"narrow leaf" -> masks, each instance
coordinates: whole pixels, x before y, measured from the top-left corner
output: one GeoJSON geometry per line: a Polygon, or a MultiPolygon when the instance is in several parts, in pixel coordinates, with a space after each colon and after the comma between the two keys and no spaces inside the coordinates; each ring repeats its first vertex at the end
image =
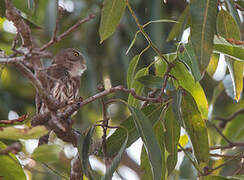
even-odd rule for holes
{"type": "MultiPolygon", "coordinates": [[[[166,170],[165,153],[164,136],[164,128],[161,121],[160,120],[163,120],[162,114],[164,114],[163,111],[160,117],[159,118],[161,119],[155,124],[154,129],[157,140],[160,146],[162,158],[162,176],[161,180],[165,180],[166,178],[166,170]]],[[[140,168],[142,172],[141,180],[146,180],[153,179],[150,162],[148,156],[147,157],[147,152],[145,146],[142,147],[141,158],[141,163],[140,168]]]]}
{"type": "Polygon", "coordinates": [[[128,48],[126,52],[126,56],[128,54],[131,48],[132,48],[136,41],[138,33],[140,32],[138,30],[135,35],[128,48]]]}
{"type": "MultiPolygon", "coordinates": [[[[137,79],[142,76],[145,75],[149,74],[148,73],[148,68],[146,67],[147,68],[143,68],[138,71],[135,76],[133,82],[132,80],[131,88],[134,88],[137,95],[141,95],[143,91],[144,87],[143,84],[140,83],[137,79]]],[[[128,104],[136,107],[140,107],[140,101],[136,99],[130,94],[128,98],[128,104]]]]}
{"type": "Polygon", "coordinates": [[[175,90],[177,91],[173,91],[172,96],[173,97],[172,104],[172,108],[174,115],[174,117],[177,121],[179,125],[180,123],[180,126],[184,127],[183,122],[183,120],[181,112],[181,105],[182,95],[182,91],[180,90],[175,90]]]}
{"type": "Polygon", "coordinates": [[[101,20],[99,28],[100,42],[101,43],[105,40],[110,36],[112,35],[119,23],[121,18],[122,17],[126,6],[126,2],[123,0],[105,0],[101,15],[101,20]]]}
{"type": "Polygon", "coordinates": [[[89,152],[90,146],[92,142],[92,138],[95,128],[93,127],[91,127],[88,132],[83,142],[82,148],[82,152],[80,148],[78,148],[80,153],[80,157],[82,157],[82,167],[84,172],[87,177],[89,177],[89,179],[93,179],[91,174],[90,174],[89,170],[91,170],[91,167],[89,161],[89,152]]]}
{"type": "Polygon", "coordinates": [[[126,134],[126,138],[119,151],[115,158],[113,159],[112,163],[108,169],[106,169],[106,172],[103,178],[101,179],[104,180],[111,180],[113,175],[113,174],[118,167],[121,160],[123,154],[126,148],[126,147],[128,140],[128,132],[126,128],[122,127],[125,130],[126,134]]]}
{"type": "Polygon", "coordinates": [[[188,20],[190,12],[189,14],[189,5],[188,5],[178,19],[178,22],[180,23],[176,23],[171,30],[168,36],[167,41],[170,41],[174,39],[175,37],[177,41],[179,41],[182,35],[184,30],[187,25],[188,20]]]}
{"type": "Polygon", "coordinates": [[[182,45],[180,45],[184,47],[184,50],[182,51],[180,51],[178,47],[178,55],[179,59],[185,63],[189,68],[190,69],[193,76],[195,80],[196,81],[200,81],[201,79],[201,75],[198,64],[197,59],[196,57],[191,43],[189,42],[188,44],[182,45]]]}
{"type": "MultiPolygon", "coordinates": [[[[230,178],[225,178],[227,177],[221,176],[212,175],[204,177],[204,180],[230,180],[230,178]]],[[[233,180],[235,179],[233,179],[231,178],[233,180]]]]}
{"type": "Polygon", "coordinates": [[[177,158],[178,152],[178,148],[177,148],[180,137],[180,126],[179,124],[174,117],[173,108],[172,110],[172,105],[169,105],[169,106],[166,112],[164,121],[165,133],[164,140],[166,149],[169,154],[169,155],[167,158],[167,165],[168,175],[171,174],[175,167],[177,162],[178,156],[177,158]]]}
{"type": "MultiPolygon", "coordinates": [[[[227,11],[222,10],[218,13],[217,22],[217,32],[218,34],[226,39],[230,38],[236,40],[241,40],[241,37],[239,28],[236,22],[233,18],[227,11]]],[[[233,86],[234,96],[236,101],[239,101],[243,86],[243,78],[244,62],[241,62],[235,61],[232,59],[228,57],[225,58],[225,59],[227,63],[231,76],[233,82],[233,86]]]]}
{"type": "Polygon", "coordinates": [[[234,18],[236,22],[238,25],[238,26],[241,25],[241,21],[239,15],[239,14],[235,5],[235,2],[232,0],[225,0],[227,4],[229,10],[231,14],[234,18]]]}
{"type": "Polygon", "coordinates": [[[48,131],[44,126],[36,126],[36,127],[20,129],[12,127],[8,127],[4,128],[0,131],[0,139],[16,140],[23,139],[31,139],[40,138],[40,137],[45,135],[49,132],[48,131]]]}
{"type": "Polygon", "coordinates": [[[186,92],[182,99],[182,112],[184,120],[185,128],[190,137],[193,146],[194,154],[199,164],[205,163],[203,164],[207,165],[209,161],[209,152],[208,135],[205,120],[203,120],[195,102],[193,98],[190,94],[186,92]]]}
{"type": "Polygon", "coordinates": [[[142,139],[143,142],[146,147],[150,162],[152,169],[153,175],[153,179],[156,180],[161,180],[162,166],[162,159],[160,147],[155,136],[152,126],[149,119],[139,110],[132,106],[129,106],[129,109],[133,117],[135,125],[139,134],[142,139]]]}
{"type": "MultiPolygon", "coordinates": [[[[0,155],[0,175],[1,179],[8,180],[26,180],[26,176],[25,175],[24,170],[21,165],[20,165],[18,160],[14,154],[10,153],[7,155],[0,155]]],[[[7,148],[7,145],[3,144],[5,143],[0,142],[0,148],[1,150],[7,148]]]]}
{"type": "Polygon", "coordinates": [[[213,76],[216,71],[218,65],[219,59],[219,54],[215,53],[214,52],[211,56],[211,58],[208,66],[206,70],[209,75],[212,76],[213,76]]]}
{"type": "Polygon", "coordinates": [[[203,73],[207,67],[209,63],[213,48],[213,40],[215,32],[215,28],[217,13],[217,0],[193,0],[190,5],[190,10],[192,22],[191,29],[191,39],[192,43],[200,68],[201,73],[203,73]]]}
{"type": "Polygon", "coordinates": [[[130,90],[132,82],[134,75],[138,62],[140,58],[140,55],[135,55],[137,56],[134,56],[129,65],[127,73],[127,86],[130,90]]]}
{"type": "MultiPolygon", "coordinates": [[[[126,134],[125,134],[123,129],[119,128],[107,139],[107,155],[111,157],[111,156],[115,156],[115,154],[119,151],[119,147],[123,146],[122,145],[122,141],[123,143],[126,138],[126,134]]],[[[132,116],[129,116],[126,120],[121,123],[121,126],[125,127],[128,131],[128,139],[127,148],[139,138],[139,135],[137,131],[136,130],[135,124],[132,116]]],[[[153,127],[154,125],[158,120],[163,108],[163,106],[159,105],[160,106],[150,105],[141,110],[146,116],[149,120],[150,118],[150,123],[151,123],[153,127]]]]}
{"type": "Polygon", "coordinates": [[[208,119],[208,102],[205,95],[204,91],[199,82],[195,82],[195,81],[193,77],[187,70],[185,66],[180,62],[175,62],[175,66],[171,71],[171,75],[172,75],[177,79],[175,82],[175,86],[177,86],[179,85],[189,92],[194,98],[198,108],[201,113],[203,119],[208,119]]]}
{"type": "Polygon", "coordinates": [[[144,75],[146,76],[142,76],[136,79],[145,86],[152,88],[162,88],[163,82],[164,84],[164,79],[162,77],[150,75],[144,75]]]}

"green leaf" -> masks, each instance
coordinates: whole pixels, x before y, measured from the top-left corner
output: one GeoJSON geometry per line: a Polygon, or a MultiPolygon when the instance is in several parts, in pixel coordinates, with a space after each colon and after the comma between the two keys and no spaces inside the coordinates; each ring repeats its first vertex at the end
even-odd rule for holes
{"type": "Polygon", "coordinates": [[[173,97],[172,104],[172,108],[174,115],[174,117],[177,121],[179,125],[180,123],[180,126],[184,127],[183,120],[181,112],[181,105],[182,95],[182,91],[180,90],[175,90],[177,91],[173,91],[172,96],[173,97]]]}
{"type": "Polygon", "coordinates": [[[179,42],[184,30],[187,25],[189,17],[189,5],[188,5],[178,19],[178,22],[180,23],[176,23],[171,30],[168,36],[167,41],[170,41],[174,39],[175,38],[176,38],[177,42],[178,40],[179,42]]]}
{"type": "MultiPolygon", "coordinates": [[[[236,40],[241,40],[241,37],[239,28],[236,22],[233,18],[227,11],[222,10],[218,13],[217,22],[217,32],[218,34],[226,39],[229,38],[236,40]]],[[[243,86],[243,78],[244,62],[241,62],[235,61],[232,59],[228,57],[225,58],[230,72],[233,83],[233,87],[234,95],[236,101],[239,101],[243,86]]]]}
{"type": "Polygon", "coordinates": [[[105,40],[110,36],[112,35],[119,23],[121,18],[122,17],[126,6],[126,2],[123,0],[105,0],[101,15],[101,20],[99,28],[100,42],[101,43],[105,40]]]}
{"type": "Polygon", "coordinates": [[[103,178],[101,179],[104,180],[111,180],[113,175],[113,174],[118,167],[122,158],[122,156],[126,148],[126,147],[128,140],[128,132],[126,128],[122,127],[122,129],[124,129],[126,133],[126,138],[119,151],[115,158],[113,160],[109,168],[105,170],[107,171],[106,172],[103,178]]]}
{"type": "Polygon", "coordinates": [[[212,76],[213,76],[216,71],[218,65],[219,59],[219,57],[220,55],[216,53],[213,53],[211,56],[211,58],[208,66],[206,70],[209,75],[212,76]]]}
{"type": "Polygon", "coordinates": [[[208,135],[205,121],[206,120],[202,119],[201,115],[193,98],[189,93],[185,92],[185,94],[182,99],[182,112],[184,120],[185,128],[190,137],[193,146],[194,154],[199,164],[205,163],[203,164],[207,165],[209,161],[209,152],[208,135]]]}
{"type": "MultiPolygon", "coordinates": [[[[123,142],[125,141],[126,137],[123,129],[119,128],[110,136],[109,137],[106,142],[107,142],[107,154],[109,157],[113,157],[119,151],[119,147],[121,147],[123,142]]],[[[132,116],[129,116],[126,120],[121,123],[121,126],[125,127],[128,131],[128,139],[127,148],[139,138],[139,135],[137,131],[136,130],[135,124],[132,116]]],[[[151,122],[152,126],[158,121],[163,108],[163,106],[161,105],[157,106],[153,105],[150,105],[142,109],[142,112],[146,115],[149,120],[150,118],[150,124],[151,122]]]]}
{"type": "Polygon", "coordinates": [[[137,31],[135,34],[135,35],[128,48],[126,52],[126,56],[128,54],[131,48],[132,48],[136,41],[137,37],[137,36],[140,31],[137,31]]]}
{"type": "Polygon", "coordinates": [[[35,126],[37,127],[27,128],[20,129],[18,128],[10,127],[2,128],[2,130],[0,132],[0,139],[16,140],[23,139],[31,139],[40,138],[40,137],[45,135],[49,132],[48,131],[44,126],[35,126]]]}
{"type": "MultiPolygon", "coordinates": [[[[133,82],[132,80],[131,88],[134,88],[137,95],[141,95],[143,91],[144,86],[137,80],[138,78],[144,75],[147,75],[148,73],[148,68],[146,67],[147,68],[143,68],[138,71],[135,76],[133,82]]],[[[140,101],[136,99],[130,94],[128,98],[128,104],[136,107],[140,107],[140,101]]]]}
{"type": "Polygon", "coordinates": [[[167,158],[167,165],[168,175],[172,173],[172,172],[175,168],[177,162],[178,156],[177,158],[178,152],[178,148],[177,148],[180,137],[180,126],[179,124],[174,117],[173,108],[172,110],[172,105],[169,105],[169,106],[166,112],[164,121],[165,133],[164,140],[166,149],[169,154],[169,155],[167,158]]]}
{"type": "Polygon", "coordinates": [[[184,44],[180,45],[184,47],[184,50],[182,51],[180,51],[178,47],[178,55],[179,59],[185,63],[189,68],[190,69],[193,76],[195,80],[196,81],[200,81],[201,79],[201,75],[198,64],[197,59],[196,57],[191,43],[189,42],[190,43],[183,45],[184,44]]]}
{"type": "Polygon", "coordinates": [[[137,80],[145,86],[152,88],[162,88],[163,82],[164,84],[164,79],[162,77],[150,75],[144,75],[146,76],[142,76],[136,79],[137,80]]]}
{"type": "Polygon", "coordinates": [[[235,59],[233,60],[242,61],[243,63],[244,59],[244,48],[241,46],[239,46],[233,45],[224,40],[224,39],[220,37],[215,39],[214,50],[215,53],[221,53],[229,57],[235,59]]]}
{"type": "MultiPolygon", "coordinates": [[[[184,158],[180,166],[180,170],[179,179],[182,180],[180,179],[185,180],[197,180],[197,172],[195,168],[194,168],[192,164],[186,156],[184,156],[184,158]]],[[[189,152],[187,153],[190,155],[192,155],[189,152]]]]}
{"type": "Polygon", "coordinates": [[[132,106],[129,106],[129,109],[133,117],[134,122],[138,132],[140,135],[144,144],[146,147],[150,162],[152,169],[153,175],[153,179],[156,180],[161,180],[162,172],[162,159],[160,147],[155,136],[154,131],[151,124],[149,119],[144,115],[144,113],[132,106]]]}
{"type": "Polygon", "coordinates": [[[83,142],[82,149],[82,151],[80,146],[78,146],[79,154],[80,152],[80,157],[82,157],[82,165],[83,171],[88,178],[89,176],[89,179],[93,179],[92,176],[92,174],[88,171],[91,170],[91,166],[89,162],[89,152],[90,146],[92,142],[92,138],[95,128],[93,127],[91,127],[88,132],[83,142]]]}
{"type": "MultiPolygon", "coordinates": [[[[178,55],[177,56],[177,52],[173,52],[173,53],[164,54],[162,55],[167,61],[172,62],[176,59],[178,55]]],[[[161,59],[161,61],[162,61],[162,60],[161,59]]]]}
{"type": "Polygon", "coordinates": [[[134,75],[138,62],[140,58],[140,55],[135,55],[137,56],[134,56],[129,65],[127,73],[127,86],[129,90],[131,87],[134,75]]]}
{"type": "MultiPolygon", "coordinates": [[[[0,155],[0,175],[1,179],[8,180],[26,180],[26,177],[23,169],[15,155],[11,153],[7,154],[9,155],[0,155]]],[[[0,149],[4,149],[8,147],[4,144],[5,143],[0,142],[0,149]]]]}
{"type": "Polygon", "coordinates": [[[175,62],[175,67],[173,67],[170,73],[172,75],[176,78],[175,85],[179,85],[189,92],[194,97],[195,101],[197,104],[198,108],[201,113],[203,119],[208,119],[208,102],[205,95],[204,91],[199,82],[195,82],[194,78],[192,76],[187,70],[185,66],[180,62],[175,62]]]}
{"type": "Polygon", "coordinates": [[[5,3],[3,2],[1,3],[0,4],[0,17],[2,17],[2,19],[5,15],[5,3]]]}
{"type": "Polygon", "coordinates": [[[191,29],[191,39],[194,50],[197,58],[201,73],[203,73],[207,67],[209,63],[213,48],[213,40],[215,32],[216,19],[217,15],[217,0],[193,0],[190,5],[190,10],[192,22],[191,29]]]}
{"type": "Polygon", "coordinates": [[[44,144],[35,149],[31,156],[31,158],[37,161],[44,163],[50,163],[55,162],[59,160],[60,153],[62,149],[61,145],[53,144],[50,145],[44,144]]]}
{"type": "Polygon", "coordinates": [[[167,65],[166,62],[161,59],[157,56],[156,56],[154,61],[155,69],[155,73],[158,77],[159,76],[163,77],[167,69],[167,65]]]}
{"type": "MultiPolygon", "coordinates": [[[[165,154],[164,137],[164,128],[161,121],[163,117],[162,118],[163,111],[160,117],[160,120],[155,124],[154,129],[157,140],[160,146],[162,158],[162,176],[161,180],[165,180],[166,178],[166,171],[165,154]]],[[[141,163],[140,168],[142,172],[141,180],[146,180],[153,179],[152,175],[150,162],[148,158],[147,153],[145,146],[142,147],[141,158],[141,163]]]]}
{"type": "Polygon", "coordinates": [[[232,0],[225,0],[227,4],[229,10],[231,14],[234,18],[237,24],[240,25],[241,25],[241,21],[236,7],[235,4],[236,3],[232,0]]]}

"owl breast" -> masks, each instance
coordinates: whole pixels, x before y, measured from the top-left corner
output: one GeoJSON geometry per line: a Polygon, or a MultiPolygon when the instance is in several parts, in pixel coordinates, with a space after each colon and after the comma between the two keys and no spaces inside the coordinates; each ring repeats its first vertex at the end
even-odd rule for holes
{"type": "MultiPolygon", "coordinates": [[[[77,87],[77,82],[70,78],[66,80],[61,82],[62,81],[57,81],[51,84],[49,88],[50,88],[50,92],[53,97],[61,103],[62,102],[66,102],[66,104],[70,104],[75,102],[75,101],[79,99],[79,87],[77,87]]],[[[44,103],[42,103],[42,106],[40,110],[41,113],[44,113],[49,111],[44,103]]],[[[67,108],[65,107],[63,108],[58,110],[58,112],[62,112],[67,108]]],[[[74,112],[73,115],[74,115],[78,112],[74,112]]]]}

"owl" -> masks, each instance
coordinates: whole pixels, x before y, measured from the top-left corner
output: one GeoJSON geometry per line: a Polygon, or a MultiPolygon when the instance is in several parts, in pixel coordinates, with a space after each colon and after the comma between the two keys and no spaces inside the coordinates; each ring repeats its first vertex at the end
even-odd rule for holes
{"type": "MultiPolygon", "coordinates": [[[[68,48],[60,51],[56,55],[53,60],[52,65],[40,71],[45,74],[45,78],[39,78],[44,88],[59,102],[64,102],[68,105],[78,101],[80,97],[79,94],[80,83],[80,79],[86,68],[85,60],[82,54],[77,50],[72,48],[68,48]]],[[[37,95],[36,104],[37,108],[37,112],[43,114],[50,111],[49,110],[46,105],[40,99],[37,95]]],[[[64,107],[60,109],[59,108],[58,112],[63,112],[66,107],[64,107]]]]}

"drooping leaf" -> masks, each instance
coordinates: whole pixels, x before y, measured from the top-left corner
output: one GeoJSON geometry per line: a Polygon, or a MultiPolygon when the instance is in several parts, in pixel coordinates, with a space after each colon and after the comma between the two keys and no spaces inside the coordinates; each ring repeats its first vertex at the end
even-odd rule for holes
{"type": "MultiPolygon", "coordinates": [[[[80,146],[78,146],[78,151],[79,149],[80,156],[82,160],[82,166],[84,174],[88,177],[90,178],[88,179],[93,179],[91,174],[89,170],[91,170],[91,167],[89,161],[89,152],[90,146],[92,142],[92,138],[95,128],[93,127],[91,127],[88,132],[83,142],[82,149],[82,151],[80,146]]],[[[79,145],[79,142],[78,143],[79,145]]]]}
{"type": "Polygon", "coordinates": [[[232,0],[225,0],[227,4],[229,10],[231,14],[235,20],[238,25],[238,27],[241,23],[240,17],[238,13],[237,8],[235,6],[235,2],[232,0]]]}
{"type": "Polygon", "coordinates": [[[59,160],[60,153],[62,149],[62,147],[60,145],[54,144],[49,145],[45,144],[43,145],[42,145],[35,149],[31,156],[31,158],[37,161],[44,163],[49,163],[54,162],[59,160]]]}
{"type": "Polygon", "coordinates": [[[190,137],[193,146],[194,154],[199,164],[205,163],[203,164],[207,165],[209,161],[209,152],[208,135],[205,121],[206,120],[202,119],[201,115],[193,98],[189,93],[185,92],[185,93],[182,99],[182,108],[181,108],[183,116],[185,127],[186,130],[190,137]]]}
{"type": "Polygon", "coordinates": [[[217,13],[217,0],[193,0],[190,4],[190,12],[192,21],[191,28],[191,39],[192,43],[200,68],[201,73],[203,73],[207,67],[209,63],[213,48],[213,41],[215,32],[215,28],[217,13]]]}
{"type": "MultiPolygon", "coordinates": [[[[194,168],[192,164],[186,156],[184,156],[184,158],[180,166],[180,170],[178,171],[180,171],[179,178],[183,180],[183,179],[196,180],[197,180],[197,172],[195,168],[194,168]]],[[[187,154],[191,155],[190,153],[187,154]]]]}
{"type": "MultiPolygon", "coordinates": [[[[230,38],[236,40],[240,40],[241,38],[240,31],[238,26],[236,22],[233,18],[227,11],[222,10],[218,13],[217,22],[217,33],[221,36],[227,39],[230,38]]],[[[232,59],[228,57],[225,58],[225,59],[227,63],[231,76],[233,82],[233,86],[234,96],[236,101],[239,101],[243,86],[243,78],[244,62],[241,62],[235,61],[232,59]]]]}
{"type": "MultiPolygon", "coordinates": [[[[0,155],[0,177],[5,180],[26,180],[26,176],[25,175],[24,170],[21,165],[20,165],[18,160],[14,154],[10,153],[7,155],[0,155]]],[[[0,142],[0,148],[1,150],[7,148],[7,147],[4,143],[0,142]]]]}
{"type": "Polygon", "coordinates": [[[9,127],[3,128],[0,132],[0,139],[16,140],[23,139],[31,139],[40,138],[40,137],[45,135],[49,132],[48,131],[45,126],[36,126],[36,127],[20,129],[19,128],[9,127]]]}
{"type": "MultiPolygon", "coordinates": [[[[143,68],[138,71],[135,76],[132,82],[131,87],[132,88],[134,88],[137,95],[141,95],[141,94],[143,91],[144,86],[137,80],[138,78],[144,75],[147,75],[148,73],[148,68],[146,67],[147,68],[143,68]]],[[[130,94],[128,98],[128,104],[136,107],[140,107],[140,101],[137,99],[136,99],[130,94]]]]}
{"type": "Polygon", "coordinates": [[[166,62],[160,59],[159,56],[156,56],[154,59],[155,70],[155,74],[158,76],[159,76],[163,77],[167,69],[167,65],[166,62]]]}
{"type": "Polygon", "coordinates": [[[129,109],[133,117],[134,122],[137,130],[143,142],[146,147],[148,155],[152,169],[153,179],[156,180],[160,180],[162,175],[162,159],[160,147],[155,136],[155,134],[152,126],[149,119],[145,116],[143,112],[136,108],[132,106],[129,106],[129,109]]]}
{"type": "Polygon", "coordinates": [[[211,56],[211,58],[208,66],[206,70],[209,75],[212,76],[213,76],[217,68],[219,60],[219,57],[220,55],[216,53],[213,53],[211,56]]]}
{"type": "Polygon", "coordinates": [[[99,28],[100,42],[101,43],[105,40],[110,36],[111,36],[117,27],[124,12],[126,6],[126,2],[123,0],[124,1],[118,0],[105,0],[101,15],[101,20],[99,28]]]}
{"type": "Polygon", "coordinates": [[[137,37],[137,36],[140,31],[137,31],[135,34],[135,35],[128,48],[126,52],[126,56],[128,54],[131,48],[132,48],[136,41],[137,37]]]}
{"type": "MultiPolygon", "coordinates": [[[[122,142],[124,142],[126,137],[123,129],[119,128],[107,139],[107,155],[110,157],[114,156],[119,150],[119,146],[120,148],[122,146],[122,142]]],[[[139,135],[137,131],[136,130],[135,124],[132,116],[129,116],[122,124],[121,122],[121,126],[125,127],[128,131],[128,140],[127,147],[128,147],[139,138],[139,135]]],[[[159,105],[160,106],[150,105],[142,109],[142,111],[148,119],[150,119],[152,126],[158,121],[163,108],[163,106],[159,105]]]]}
{"type": "Polygon", "coordinates": [[[122,127],[123,131],[124,130],[126,134],[126,138],[121,147],[118,153],[114,159],[113,160],[109,168],[105,170],[107,171],[106,172],[103,178],[101,179],[104,180],[111,180],[113,175],[113,174],[118,167],[120,163],[122,156],[126,148],[126,147],[128,140],[128,132],[126,128],[122,127]]]}
{"type": "Polygon", "coordinates": [[[178,122],[176,120],[174,116],[172,105],[170,104],[166,112],[164,120],[165,133],[164,140],[166,149],[169,154],[167,158],[167,165],[168,175],[172,173],[172,172],[175,168],[177,162],[178,156],[178,148],[177,148],[180,136],[180,126],[178,122]]]}
{"type": "MultiPolygon", "coordinates": [[[[163,112],[160,116],[160,120],[155,124],[154,129],[156,137],[160,146],[162,158],[162,176],[161,180],[165,180],[166,178],[166,170],[165,153],[164,136],[164,129],[162,125],[163,116],[163,112]]],[[[141,179],[144,180],[153,179],[150,162],[148,156],[147,157],[147,152],[145,148],[145,146],[142,147],[141,158],[141,162],[140,169],[142,172],[142,174],[141,179]]]]}
{"type": "Polygon", "coordinates": [[[198,108],[201,113],[203,119],[208,119],[208,102],[205,95],[204,91],[199,82],[195,82],[194,78],[193,77],[187,70],[185,66],[180,62],[175,62],[175,67],[173,67],[170,73],[172,75],[176,78],[175,85],[177,86],[179,85],[189,92],[194,98],[198,108]]]}
{"type": "Polygon", "coordinates": [[[201,80],[201,75],[198,64],[197,59],[196,57],[191,43],[189,42],[188,44],[182,45],[180,45],[184,47],[184,50],[183,51],[179,51],[178,49],[178,55],[179,59],[185,63],[190,69],[193,76],[196,82],[197,81],[201,80]]]}
{"type": "Polygon", "coordinates": [[[180,124],[183,128],[184,127],[183,120],[181,112],[181,105],[182,95],[182,91],[180,90],[175,90],[177,91],[173,91],[172,94],[173,99],[172,100],[172,108],[174,115],[174,117],[177,121],[179,125],[180,124]]]}
{"type": "Polygon", "coordinates": [[[187,25],[189,17],[189,5],[188,5],[178,19],[178,22],[180,23],[176,23],[171,30],[168,36],[167,41],[170,41],[174,39],[175,37],[177,41],[179,41],[182,35],[184,30],[187,25]]]}
{"type": "Polygon", "coordinates": [[[129,65],[127,73],[127,86],[130,90],[132,82],[134,75],[138,62],[140,58],[140,55],[135,55],[137,56],[134,56],[129,65]]]}

